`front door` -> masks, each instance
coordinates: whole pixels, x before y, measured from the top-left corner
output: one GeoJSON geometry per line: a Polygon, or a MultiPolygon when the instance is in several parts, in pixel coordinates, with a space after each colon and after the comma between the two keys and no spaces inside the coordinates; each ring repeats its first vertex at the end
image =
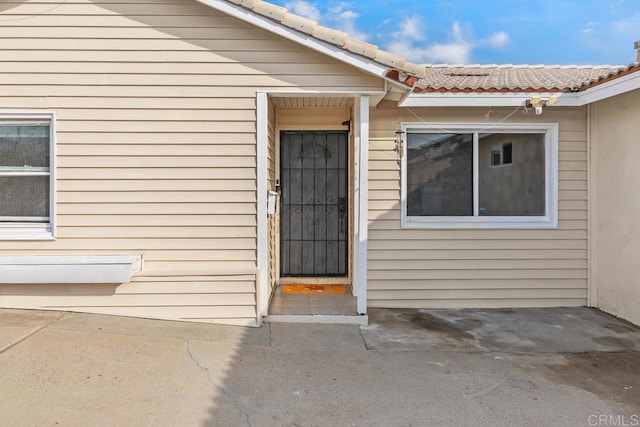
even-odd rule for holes
{"type": "Polygon", "coordinates": [[[280,137],[281,201],[281,276],[286,277],[311,276],[347,276],[348,260],[348,135],[345,131],[282,131],[280,137]]]}

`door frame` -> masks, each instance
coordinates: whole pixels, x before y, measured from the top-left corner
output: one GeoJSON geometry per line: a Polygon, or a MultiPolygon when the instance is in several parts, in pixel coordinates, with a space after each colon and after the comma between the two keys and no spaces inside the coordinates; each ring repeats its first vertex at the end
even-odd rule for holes
{"type": "MultiPolygon", "coordinates": [[[[327,132],[333,131],[346,133],[347,137],[346,143],[347,161],[346,167],[347,177],[347,215],[348,227],[346,239],[346,251],[347,255],[346,264],[347,275],[343,276],[290,276],[282,277],[280,272],[281,250],[282,237],[278,235],[277,244],[276,264],[277,270],[276,275],[280,280],[291,281],[292,278],[294,282],[309,281],[316,283],[337,283],[344,284],[345,280],[351,285],[353,278],[352,272],[354,264],[353,254],[350,249],[354,243],[353,234],[353,224],[355,217],[352,205],[356,204],[355,203],[352,184],[354,158],[355,156],[352,150],[352,133],[349,128],[349,126],[343,125],[320,126],[316,125],[287,125],[285,126],[275,126],[276,162],[275,175],[280,181],[282,187],[280,150],[281,144],[281,133],[289,131],[298,132],[310,131],[327,132]]],[[[281,222],[280,210],[278,210],[277,217],[278,225],[278,229],[281,230],[281,222]]]]}
{"type": "MultiPolygon", "coordinates": [[[[367,257],[368,211],[368,160],[369,138],[369,106],[370,94],[341,92],[343,93],[314,93],[319,96],[352,96],[354,100],[352,126],[349,135],[349,145],[353,141],[351,164],[351,179],[353,179],[353,187],[349,186],[351,204],[349,208],[351,214],[350,235],[353,249],[350,253],[352,267],[349,273],[354,295],[357,301],[357,312],[361,315],[367,315],[367,257]]],[[[270,300],[268,280],[269,256],[267,201],[268,158],[269,114],[268,92],[256,92],[256,151],[257,229],[257,265],[258,271],[256,283],[256,304],[258,325],[262,323],[262,317],[267,315],[270,300]]],[[[280,173],[279,164],[280,130],[345,130],[346,126],[326,126],[310,125],[308,126],[287,126],[275,128],[276,166],[276,177],[280,173]]],[[[309,93],[271,93],[272,96],[309,96],[309,93]]],[[[276,251],[278,258],[275,266],[279,266],[279,246],[276,251]]]]}

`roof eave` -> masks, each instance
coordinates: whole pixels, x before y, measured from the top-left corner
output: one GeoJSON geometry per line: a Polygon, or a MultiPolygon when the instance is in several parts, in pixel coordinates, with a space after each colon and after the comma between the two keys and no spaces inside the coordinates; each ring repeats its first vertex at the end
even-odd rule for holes
{"type": "Polygon", "coordinates": [[[631,72],[606,81],[591,85],[585,90],[577,94],[580,101],[580,105],[584,105],[589,104],[615,96],[635,90],[640,89],[640,65],[631,72]]]}
{"type": "Polygon", "coordinates": [[[403,107],[512,107],[525,105],[534,96],[548,97],[553,96],[557,98],[556,106],[578,106],[578,94],[574,93],[545,91],[537,91],[533,92],[432,92],[412,93],[398,106],[403,107]]]}
{"type": "Polygon", "coordinates": [[[635,90],[640,89],[640,66],[630,72],[592,84],[585,89],[578,91],[569,91],[565,89],[537,89],[529,91],[515,91],[511,90],[501,91],[463,91],[459,90],[443,91],[430,91],[414,92],[408,95],[399,105],[403,107],[508,107],[523,105],[533,96],[555,96],[558,100],[555,106],[582,106],[635,90]]]}

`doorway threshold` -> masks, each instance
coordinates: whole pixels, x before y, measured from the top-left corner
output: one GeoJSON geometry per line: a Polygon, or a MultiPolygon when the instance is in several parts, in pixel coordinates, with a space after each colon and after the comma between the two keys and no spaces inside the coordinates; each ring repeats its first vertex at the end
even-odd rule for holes
{"type": "Polygon", "coordinates": [[[291,293],[285,292],[284,285],[279,285],[275,290],[269,309],[269,314],[262,319],[267,322],[294,323],[350,324],[361,325],[368,325],[368,316],[357,314],[356,297],[352,295],[351,286],[345,285],[347,291],[343,294],[335,293],[291,293]]]}

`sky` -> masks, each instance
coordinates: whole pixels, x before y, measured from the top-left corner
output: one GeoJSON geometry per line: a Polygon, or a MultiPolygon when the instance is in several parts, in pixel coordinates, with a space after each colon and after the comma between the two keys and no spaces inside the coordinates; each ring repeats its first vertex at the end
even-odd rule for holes
{"type": "Polygon", "coordinates": [[[411,1],[389,0],[269,0],[295,13],[318,21],[323,25],[347,32],[351,36],[368,42],[418,63],[441,64],[544,64],[581,65],[596,64],[625,65],[637,60],[633,42],[640,39],[640,0],[423,0],[411,1]]]}

